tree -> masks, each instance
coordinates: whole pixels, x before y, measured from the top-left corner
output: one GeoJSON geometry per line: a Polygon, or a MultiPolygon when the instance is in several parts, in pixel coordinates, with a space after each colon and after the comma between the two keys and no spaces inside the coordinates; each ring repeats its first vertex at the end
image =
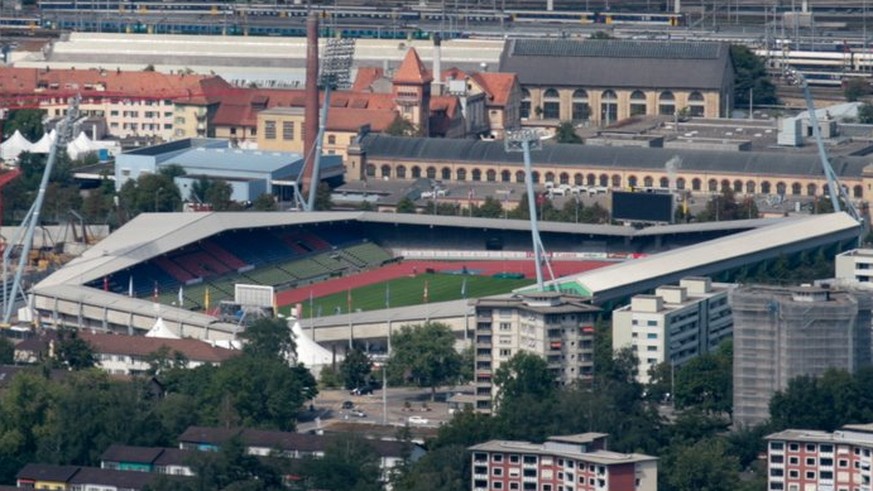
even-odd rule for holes
{"type": "Polygon", "coordinates": [[[240,337],[245,340],[244,351],[246,355],[258,358],[275,359],[286,361],[296,359],[296,344],[291,330],[286,320],[282,318],[260,318],[247,327],[240,337]]]}
{"type": "Polygon", "coordinates": [[[501,218],[504,214],[503,206],[498,200],[491,196],[487,196],[483,201],[481,205],[474,205],[473,211],[473,215],[477,217],[490,218],[501,218]]]}
{"type": "Polygon", "coordinates": [[[318,458],[312,457],[305,459],[302,468],[302,473],[308,483],[307,489],[317,489],[329,491],[381,491],[383,487],[380,481],[381,475],[379,457],[368,442],[361,437],[353,434],[347,434],[332,441],[325,450],[323,457],[318,458]]]}
{"type": "Polygon", "coordinates": [[[253,202],[252,208],[257,211],[276,211],[278,207],[274,196],[268,193],[261,193],[253,202]]]}
{"type": "Polygon", "coordinates": [[[859,107],[858,112],[858,122],[862,124],[873,124],[873,104],[866,102],[859,107]]]}
{"type": "Polygon", "coordinates": [[[172,180],[178,177],[184,176],[187,174],[185,170],[181,165],[177,164],[168,164],[170,165],[163,166],[159,169],[158,174],[162,175],[172,180]]]}
{"type": "Polygon", "coordinates": [[[372,362],[367,354],[357,347],[347,353],[340,365],[340,372],[342,375],[344,385],[346,389],[352,389],[363,386],[367,383],[372,371],[372,362]]]}
{"type": "Polygon", "coordinates": [[[405,472],[395,478],[392,483],[392,489],[396,491],[454,491],[470,489],[471,462],[465,446],[455,445],[439,447],[431,451],[405,472]]]}
{"type": "Polygon", "coordinates": [[[431,388],[431,399],[434,400],[437,386],[457,380],[460,373],[461,357],[454,347],[455,337],[448,325],[436,322],[430,322],[419,325],[404,325],[392,341],[393,351],[388,362],[388,367],[393,376],[411,380],[420,386],[431,388]]]}
{"type": "Polygon", "coordinates": [[[844,83],[844,96],[848,102],[855,102],[870,94],[871,92],[870,84],[865,79],[857,78],[852,78],[844,83]]]}
{"type": "Polygon", "coordinates": [[[573,123],[569,121],[565,121],[560,123],[556,131],[556,140],[558,143],[581,144],[582,140],[576,132],[573,123]]]}
{"type": "Polygon", "coordinates": [[[57,354],[57,360],[59,364],[72,370],[80,370],[95,367],[96,361],[92,347],[84,340],[78,336],[78,332],[74,329],[64,329],[59,332],[58,346],[56,350],[57,354]]]}
{"type": "Polygon", "coordinates": [[[589,36],[590,39],[613,39],[612,35],[605,31],[596,31],[589,36]]]}
{"type": "Polygon", "coordinates": [[[749,96],[753,96],[755,104],[774,104],[778,102],[775,87],[770,80],[764,61],[747,47],[743,45],[731,45],[730,51],[735,71],[735,89],[734,102],[736,107],[747,107],[749,103],[749,96]]]}
{"type": "Polygon", "coordinates": [[[664,472],[665,480],[669,489],[676,491],[735,491],[739,484],[737,471],[739,467],[736,457],[728,454],[724,442],[718,439],[707,439],[699,441],[691,446],[683,446],[675,449],[675,454],[668,456],[664,472]]]}
{"type": "Polygon", "coordinates": [[[678,408],[694,407],[702,411],[731,414],[733,405],[732,398],[732,366],[733,350],[731,341],[724,341],[714,353],[706,353],[692,359],[675,372],[675,403],[678,408]]]}
{"type": "Polygon", "coordinates": [[[10,111],[5,121],[3,128],[3,134],[5,139],[18,131],[26,138],[32,142],[38,141],[44,135],[43,122],[46,114],[44,110],[38,109],[23,109],[10,111]]]}
{"type": "Polygon", "coordinates": [[[402,136],[406,137],[419,136],[421,131],[412,123],[398,114],[397,114],[393,120],[386,129],[385,134],[393,136],[402,136]]]}
{"type": "Polygon", "coordinates": [[[333,208],[333,204],[331,196],[332,191],[330,186],[324,182],[320,182],[317,187],[314,208],[318,211],[328,211],[333,208]]]}
{"type": "Polygon", "coordinates": [[[167,212],[181,209],[181,193],[171,178],[172,168],[165,173],[147,174],[140,175],[136,181],[130,180],[124,183],[119,194],[120,204],[131,217],[144,212],[167,212]]]}
{"type": "Polygon", "coordinates": [[[521,351],[516,354],[508,361],[500,365],[494,376],[494,383],[498,388],[497,397],[498,407],[508,404],[525,396],[531,396],[535,399],[547,399],[553,397],[555,393],[555,383],[545,360],[538,355],[521,351]]]}
{"type": "Polygon", "coordinates": [[[150,375],[159,375],[166,370],[187,368],[189,361],[185,355],[178,351],[171,351],[169,347],[165,346],[161,346],[158,350],[149,354],[146,358],[150,368],[147,373],[150,375]]]}
{"type": "Polygon", "coordinates": [[[232,186],[226,181],[219,179],[217,179],[210,182],[205,195],[205,201],[212,205],[213,210],[218,211],[227,211],[231,206],[232,202],[231,198],[233,191],[232,186]]]}
{"type": "Polygon", "coordinates": [[[705,210],[699,213],[696,217],[697,221],[722,221],[758,218],[758,210],[754,199],[748,198],[744,199],[742,203],[737,203],[733,190],[729,188],[724,188],[720,194],[715,195],[712,199],[707,202],[705,210]]]}
{"type": "Polygon", "coordinates": [[[8,338],[4,337],[0,337],[0,365],[6,365],[14,363],[14,345],[8,338]]]}
{"type": "Polygon", "coordinates": [[[396,206],[396,213],[401,213],[412,214],[417,213],[417,208],[414,202],[408,197],[405,196],[399,200],[396,206]]]}

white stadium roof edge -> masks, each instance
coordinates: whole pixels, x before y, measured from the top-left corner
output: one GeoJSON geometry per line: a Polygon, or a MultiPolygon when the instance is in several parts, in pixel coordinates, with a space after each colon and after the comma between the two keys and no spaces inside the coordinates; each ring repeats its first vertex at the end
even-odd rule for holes
{"type": "Polygon", "coordinates": [[[792,253],[806,248],[858,237],[861,230],[860,224],[847,214],[842,212],[800,218],[782,219],[767,226],[617,264],[547,282],[545,287],[556,286],[592,296],[596,304],[653,289],[658,286],[677,281],[683,277],[711,274],[716,271],[754,261],[756,255],[761,259],[782,253],[792,253]]]}

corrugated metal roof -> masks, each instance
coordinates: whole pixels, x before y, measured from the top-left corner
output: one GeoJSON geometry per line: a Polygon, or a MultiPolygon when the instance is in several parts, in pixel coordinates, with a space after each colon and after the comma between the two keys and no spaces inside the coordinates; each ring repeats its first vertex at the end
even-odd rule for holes
{"type": "Polygon", "coordinates": [[[784,220],[763,228],[740,233],[709,241],[602,268],[589,272],[562,278],[548,283],[553,284],[561,284],[575,281],[595,295],[599,293],[701,266],[743,256],[812,238],[823,236],[840,231],[858,228],[859,224],[846,213],[839,213],[784,220]]]}
{"type": "Polygon", "coordinates": [[[733,70],[728,45],[719,43],[617,41],[551,39],[547,40],[507,39],[498,70],[505,73],[516,73],[522,86],[541,86],[595,88],[637,88],[657,90],[724,90],[731,83],[733,70]]]}
{"type": "MultiPolygon", "coordinates": [[[[790,153],[718,151],[580,145],[572,144],[546,144],[541,151],[531,152],[532,165],[564,166],[589,171],[592,167],[603,168],[653,170],[662,171],[667,161],[676,156],[682,158],[682,171],[691,171],[734,174],[742,176],[823,176],[819,159],[816,154],[798,154],[790,153]]],[[[521,152],[506,153],[503,142],[462,139],[409,138],[371,134],[362,139],[362,147],[370,158],[378,158],[433,163],[441,162],[515,164],[521,167],[523,163],[523,156],[521,152]]],[[[870,163],[864,157],[832,157],[832,164],[838,176],[860,177],[864,167],[870,163]]]]}
{"type": "Polygon", "coordinates": [[[247,172],[260,173],[271,173],[290,165],[300,165],[303,159],[301,154],[289,152],[271,152],[237,149],[222,149],[201,147],[179,154],[163,163],[163,165],[179,164],[191,173],[195,173],[199,170],[239,170],[243,161],[243,167],[247,172]]]}
{"type": "Polygon", "coordinates": [[[516,39],[511,45],[511,56],[525,56],[590,57],[623,58],[652,58],[668,60],[683,59],[718,59],[721,55],[721,50],[727,49],[726,45],[712,42],[662,42],[623,40],[533,39],[516,39]]]}

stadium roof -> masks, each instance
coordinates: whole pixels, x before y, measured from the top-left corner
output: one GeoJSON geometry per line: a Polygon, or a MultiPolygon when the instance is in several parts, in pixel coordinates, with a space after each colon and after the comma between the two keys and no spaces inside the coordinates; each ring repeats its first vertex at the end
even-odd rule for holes
{"type": "MultiPolygon", "coordinates": [[[[338,222],[351,220],[370,223],[455,227],[474,229],[497,229],[521,231],[530,231],[529,221],[463,217],[366,212],[342,212],[282,213],[278,212],[151,213],[142,214],[36,285],[36,290],[52,286],[89,283],[187,245],[226,231],[244,229],[338,222]]],[[[633,238],[655,235],[661,233],[670,234],[693,233],[721,230],[747,230],[751,228],[766,227],[783,219],[760,219],[726,222],[672,225],[639,230],[622,226],[545,222],[539,224],[542,233],[571,233],[633,238]]]]}
{"type": "MultiPolygon", "coordinates": [[[[682,158],[682,171],[712,172],[719,174],[734,174],[745,177],[758,175],[773,176],[823,177],[820,161],[816,154],[797,154],[791,153],[718,151],[563,144],[545,144],[541,151],[531,152],[532,164],[574,167],[579,169],[604,168],[663,171],[666,162],[675,157],[682,158]]],[[[523,164],[523,156],[521,152],[506,153],[503,142],[461,139],[410,138],[371,134],[363,139],[361,145],[370,159],[393,159],[405,161],[418,161],[433,165],[443,162],[459,162],[506,163],[523,164]]],[[[865,166],[870,163],[864,157],[834,157],[831,162],[838,176],[860,177],[865,166]]]]}
{"type": "Polygon", "coordinates": [[[755,262],[755,255],[766,254],[793,253],[802,242],[826,243],[857,236],[861,226],[845,212],[792,219],[786,219],[758,229],[751,230],[677,249],[571,276],[548,282],[545,286],[558,285],[563,289],[570,289],[593,296],[598,303],[646,291],[689,275],[705,275],[734,266],[755,262]]]}

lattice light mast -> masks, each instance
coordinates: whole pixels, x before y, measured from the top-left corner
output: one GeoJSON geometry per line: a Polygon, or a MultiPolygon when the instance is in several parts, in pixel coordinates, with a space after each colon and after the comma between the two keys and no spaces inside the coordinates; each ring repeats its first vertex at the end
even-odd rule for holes
{"type": "Polygon", "coordinates": [[[320,63],[321,69],[318,82],[318,87],[324,91],[324,99],[319,119],[319,127],[315,142],[311,179],[308,191],[308,198],[304,210],[309,211],[314,211],[318,185],[320,181],[320,162],[330,103],[331,92],[335,90],[346,90],[351,86],[350,74],[355,48],[355,40],[346,38],[335,38],[327,41],[324,56],[320,63]]]}
{"type": "Polygon", "coordinates": [[[529,129],[522,129],[507,133],[504,140],[506,152],[523,152],[526,193],[527,193],[535,268],[537,279],[537,287],[539,291],[544,291],[544,283],[542,265],[545,261],[553,280],[551,268],[545,258],[544,249],[539,233],[536,209],[536,197],[533,184],[531,150],[540,150],[542,146],[542,141],[538,131],[529,129]]]}
{"type": "Polygon", "coordinates": [[[16,297],[19,296],[26,301],[22,284],[22,276],[27,264],[32,246],[35,229],[40,223],[40,215],[49,179],[60,152],[64,151],[66,145],[72,138],[73,126],[79,115],[79,100],[77,95],[70,101],[67,113],[58,126],[58,133],[49,153],[36,198],[21,224],[14,240],[6,246],[3,255],[3,298],[4,304],[3,323],[8,324],[12,316],[16,297]],[[21,244],[19,261],[11,289],[7,289],[8,265],[11,253],[19,243],[21,244]],[[23,241],[21,239],[22,230],[24,234],[23,241]]]}

